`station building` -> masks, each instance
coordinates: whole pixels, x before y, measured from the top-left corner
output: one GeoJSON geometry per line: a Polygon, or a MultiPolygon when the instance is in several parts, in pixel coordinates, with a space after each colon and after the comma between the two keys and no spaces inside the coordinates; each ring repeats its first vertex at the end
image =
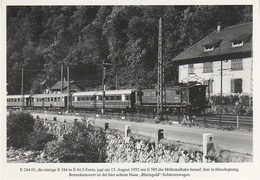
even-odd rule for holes
{"type": "Polygon", "coordinates": [[[203,84],[209,85],[207,92],[211,95],[220,95],[222,91],[222,95],[239,95],[243,94],[252,96],[253,92],[253,68],[252,45],[252,22],[246,23],[228,27],[222,29],[219,23],[217,29],[213,32],[186,50],[174,58],[173,62],[177,64],[179,68],[179,82],[197,81],[203,84]]]}

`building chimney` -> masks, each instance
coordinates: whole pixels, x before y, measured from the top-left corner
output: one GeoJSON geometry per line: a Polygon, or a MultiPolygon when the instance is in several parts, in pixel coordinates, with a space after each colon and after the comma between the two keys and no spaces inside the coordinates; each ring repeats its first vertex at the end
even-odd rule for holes
{"type": "Polygon", "coordinates": [[[217,32],[220,32],[221,30],[221,22],[218,22],[217,27],[217,32]]]}

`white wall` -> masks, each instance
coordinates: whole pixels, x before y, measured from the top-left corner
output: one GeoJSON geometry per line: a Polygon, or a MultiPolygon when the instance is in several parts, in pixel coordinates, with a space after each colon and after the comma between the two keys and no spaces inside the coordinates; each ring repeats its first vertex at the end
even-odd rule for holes
{"type": "MultiPolygon", "coordinates": [[[[243,70],[236,71],[232,71],[231,68],[231,61],[223,61],[223,70],[222,87],[223,95],[230,95],[231,93],[231,79],[241,78],[243,83],[242,88],[243,90],[242,94],[250,94],[251,71],[252,59],[252,58],[244,58],[243,61],[243,70]]],[[[214,95],[220,94],[221,84],[220,85],[221,81],[220,75],[221,71],[221,62],[219,61],[215,61],[217,62],[213,62],[213,72],[211,73],[203,73],[203,63],[200,63],[194,64],[194,73],[205,80],[207,80],[211,78],[213,79],[213,93],[211,94],[216,94],[214,95]]],[[[179,68],[179,82],[182,82],[188,75],[188,65],[180,65],[179,68]]]]}

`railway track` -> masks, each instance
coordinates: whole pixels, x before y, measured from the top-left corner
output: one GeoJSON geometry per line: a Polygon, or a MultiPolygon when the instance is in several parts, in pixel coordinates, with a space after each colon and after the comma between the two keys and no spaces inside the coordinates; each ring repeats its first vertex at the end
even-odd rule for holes
{"type": "MultiPolygon", "coordinates": [[[[159,122],[157,118],[156,113],[146,110],[124,111],[123,110],[119,111],[106,111],[107,114],[101,115],[99,111],[87,110],[72,110],[68,113],[63,109],[47,109],[43,110],[28,110],[35,113],[61,114],[66,114],[86,116],[91,116],[93,117],[97,115],[103,117],[101,118],[109,119],[111,118],[125,120],[141,122],[159,122]]],[[[237,129],[245,127],[251,131],[253,128],[253,117],[251,116],[238,115],[214,114],[190,114],[188,115],[193,116],[194,122],[197,125],[210,127],[212,125],[216,126],[229,127],[229,129],[237,129]]],[[[168,123],[174,122],[180,124],[183,118],[182,114],[173,115],[164,115],[164,120],[161,122],[165,123],[170,122],[168,123]]]]}

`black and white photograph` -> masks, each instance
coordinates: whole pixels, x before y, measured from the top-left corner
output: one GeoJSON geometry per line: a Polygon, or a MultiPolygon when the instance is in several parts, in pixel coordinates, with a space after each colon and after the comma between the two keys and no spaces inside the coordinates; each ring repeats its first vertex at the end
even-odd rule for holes
{"type": "Polygon", "coordinates": [[[1,50],[2,74],[1,83],[2,111],[1,134],[1,159],[3,179],[27,179],[32,178],[47,179],[125,178],[131,179],[154,178],[225,178],[260,178],[258,171],[259,165],[259,134],[257,118],[257,70],[256,60],[258,40],[257,36],[259,1],[250,1],[246,4],[186,4],[175,4],[171,2],[167,4],[104,4],[38,4],[10,3],[6,1],[3,5],[1,28],[1,43],[5,45],[1,50]]]}

